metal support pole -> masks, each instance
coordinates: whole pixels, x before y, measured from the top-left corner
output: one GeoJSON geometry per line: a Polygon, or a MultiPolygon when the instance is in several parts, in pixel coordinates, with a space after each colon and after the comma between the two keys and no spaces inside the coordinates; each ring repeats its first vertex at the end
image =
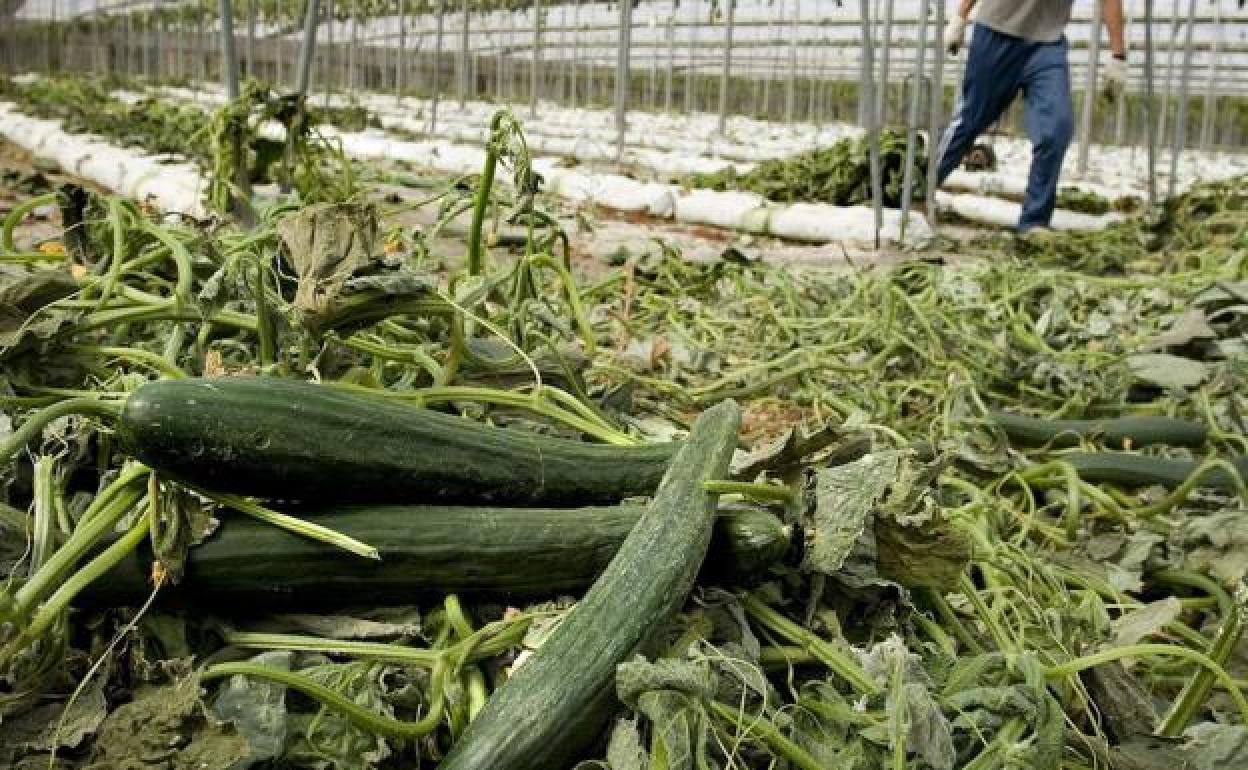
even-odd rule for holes
{"type": "Polygon", "coordinates": [[[398,18],[397,43],[398,47],[394,71],[394,95],[397,102],[401,98],[404,85],[403,73],[406,56],[406,37],[407,27],[406,0],[398,0],[398,18]]]}
{"type": "Polygon", "coordinates": [[[1160,124],[1158,135],[1159,142],[1164,142],[1166,136],[1170,102],[1173,90],[1173,86],[1175,66],[1175,58],[1181,22],[1179,0],[1171,0],[1173,12],[1170,39],[1166,69],[1166,78],[1165,89],[1163,94],[1159,118],[1160,124]]]}
{"type": "Polygon", "coordinates": [[[470,7],[469,0],[463,0],[461,7],[462,19],[460,50],[458,54],[456,67],[457,83],[457,96],[460,108],[465,108],[468,90],[468,67],[470,20],[470,7]]]}
{"type": "Polygon", "coordinates": [[[1206,86],[1202,108],[1202,124],[1199,147],[1202,152],[1208,151],[1213,140],[1213,131],[1219,98],[1218,89],[1218,74],[1223,34],[1220,2],[1214,2],[1214,35],[1211,45],[1211,52],[1208,67],[1206,86]]]}
{"type": "Polygon", "coordinates": [[[530,116],[536,119],[538,112],[538,102],[540,98],[542,67],[542,51],[543,13],[542,0],[535,0],[534,13],[533,47],[530,74],[530,89],[529,98],[530,116]]]}
{"type": "Polygon", "coordinates": [[[570,104],[574,106],[580,103],[578,87],[579,72],[581,68],[581,50],[583,34],[581,30],[581,22],[580,17],[582,0],[576,0],[573,11],[572,32],[573,47],[571,71],[571,81],[570,104]]]}
{"type": "Polygon", "coordinates": [[[1158,130],[1158,123],[1155,117],[1155,81],[1153,27],[1153,0],[1145,0],[1145,80],[1146,92],[1145,105],[1147,121],[1146,132],[1147,136],[1148,192],[1150,208],[1157,205],[1156,176],[1156,161],[1158,130]]]}
{"type": "Polygon", "coordinates": [[[349,8],[350,20],[350,40],[347,61],[347,72],[344,81],[352,92],[359,86],[357,77],[358,67],[359,23],[360,19],[357,0],[350,0],[349,8]]]}
{"type": "Polygon", "coordinates": [[[888,125],[889,119],[890,74],[892,38],[895,4],[895,0],[886,0],[884,4],[885,15],[883,24],[882,45],[882,51],[880,57],[880,75],[878,87],[875,91],[876,99],[876,114],[874,125],[878,127],[888,125]]]}
{"type": "Polygon", "coordinates": [[[1081,120],[1080,145],[1077,158],[1077,171],[1081,176],[1087,172],[1097,98],[1099,64],[1103,18],[1103,3],[1099,0],[1093,2],[1094,7],[1093,22],[1089,40],[1089,59],[1085,78],[1083,106],[1081,120]]]}
{"type": "Polygon", "coordinates": [[[721,136],[726,133],[728,104],[729,83],[731,78],[733,37],[735,22],[735,0],[723,0],[727,7],[726,14],[722,72],[720,81],[719,100],[718,132],[721,136]]]}
{"type": "Polygon", "coordinates": [[[672,110],[675,58],[676,49],[675,40],[674,13],[668,15],[666,26],[667,58],[666,69],[664,111],[670,114],[672,110]]]}
{"type": "MultiPolygon", "coordinates": [[[[236,47],[232,0],[219,0],[219,19],[221,38],[222,75],[227,98],[232,102],[240,98],[239,77],[239,65],[236,47]]],[[[237,161],[234,183],[235,190],[231,197],[230,207],[235,217],[245,226],[251,226],[249,173],[241,133],[235,133],[230,137],[232,153],[237,161]]]]}
{"type": "Polygon", "coordinates": [[[687,6],[689,10],[689,20],[688,27],[689,31],[688,42],[689,60],[687,65],[685,81],[685,112],[688,116],[693,113],[695,105],[697,54],[696,48],[699,29],[697,22],[697,4],[691,0],[687,0],[687,6]]]}
{"type": "Polygon", "coordinates": [[[257,24],[258,3],[254,0],[247,0],[247,27],[246,50],[246,69],[248,77],[256,77],[256,70],[255,51],[257,24]]]}
{"type": "Polygon", "coordinates": [[[926,201],[929,223],[934,225],[937,220],[936,196],[940,159],[939,155],[944,109],[944,76],[946,51],[942,37],[945,24],[945,0],[936,0],[935,5],[936,10],[934,34],[935,63],[930,102],[927,181],[926,201]]]}
{"type": "MultiPolygon", "coordinates": [[[[882,200],[883,196],[879,137],[876,118],[878,113],[873,108],[867,110],[867,122],[865,126],[869,139],[870,173],[875,219],[875,249],[880,249],[883,224],[882,200]]],[[[860,0],[861,19],[863,27],[863,40],[862,55],[866,62],[865,72],[873,73],[874,46],[873,42],[870,0],[860,0]]],[[[874,82],[872,77],[865,77],[861,84],[862,97],[866,104],[873,105],[874,82]]]]}
{"type": "Polygon", "coordinates": [[[794,7],[791,25],[788,64],[788,72],[785,93],[785,123],[791,125],[795,116],[796,94],[796,81],[798,65],[798,38],[801,4],[801,0],[793,0],[794,7]]]}
{"type": "Polygon", "coordinates": [[[1193,54],[1193,32],[1196,16],[1196,0],[1188,0],[1188,20],[1184,43],[1185,47],[1179,93],[1179,106],[1174,128],[1168,187],[1168,197],[1173,198],[1177,192],[1179,161],[1186,142],[1187,120],[1189,105],[1191,73],[1193,54]]]}
{"type": "Polygon", "coordinates": [[[619,0],[619,28],[617,52],[615,91],[616,163],[622,161],[624,152],[627,126],[627,114],[631,76],[631,56],[632,0],[619,0]]]}
{"type": "Polygon", "coordinates": [[[329,107],[332,88],[332,78],[334,74],[335,33],[335,0],[325,0],[326,47],[321,69],[322,87],[324,91],[324,106],[329,107]]]}
{"type": "Polygon", "coordinates": [[[445,0],[437,0],[435,16],[434,76],[431,80],[430,86],[432,90],[429,130],[429,134],[436,134],[437,130],[438,111],[441,89],[441,63],[443,51],[445,4],[445,0]]]}
{"type": "Polygon", "coordinates": [[[299,58],[297,71],[296,92],[300,102],[305,98],[310,84],[311,66],[315,52],[317,24],[319,13],[319,0],[307,0],[307,6],[304,21],[303,38],[299,53],[299,58]]]}
{"type": "Polygon", "coordinates": [[[907,121],[907,146],[903,179],[902,201],[899,237],[901,243],[905,241],[906,228],[913,199],[913,180],[915,160],[918,138],[918,128],[922,88],[925,72],[928,25],[928,14],[930,7],[930,0],[921,0],[913,84],[907,121]]]}

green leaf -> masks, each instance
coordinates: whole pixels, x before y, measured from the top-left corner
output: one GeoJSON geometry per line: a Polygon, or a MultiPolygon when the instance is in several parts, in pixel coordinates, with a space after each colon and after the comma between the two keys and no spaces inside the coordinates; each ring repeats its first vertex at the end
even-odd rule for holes
{"type": "Polygon", "coordinates": [[[1142,353],[1129,356],[1127,361],[1135,380],[1139,383],[1169,390],[1184,390],[1194,388],[1203,383],[1209,376],[1208,366],[1201,362],[1171,354],[1159,353],[1142,353]]]}

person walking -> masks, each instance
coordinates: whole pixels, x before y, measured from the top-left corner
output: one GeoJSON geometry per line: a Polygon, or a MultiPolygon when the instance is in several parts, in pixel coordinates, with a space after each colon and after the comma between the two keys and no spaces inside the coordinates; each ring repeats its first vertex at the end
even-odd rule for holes
{"type": "MultiPolygon", "coordinates": [[[[944,44],[954,56],[964,46],[971,13],[977,4],[981,6],[974,23],[959,103],[939,149],[938,184],[942,185],[970,151],[976,139],[999,119],[1021,90],[1025,104],[1024,129],[1034,149],[1022,211],[1017,227],[1021,235],[1050,225],[1056,204],[1059,176],[1074,130],[1073,105],[1067,41],[1063,32],[1071,19],[1073,0],[960,0],[960,8],[945,30],[944,44]]],[[[1127,74],[1123,0],[1092,0],[1104,3],[1104,20],[1109,32],[1111,58],[1105,73],[1111,93],[1124,90],[1127,74]]]]}

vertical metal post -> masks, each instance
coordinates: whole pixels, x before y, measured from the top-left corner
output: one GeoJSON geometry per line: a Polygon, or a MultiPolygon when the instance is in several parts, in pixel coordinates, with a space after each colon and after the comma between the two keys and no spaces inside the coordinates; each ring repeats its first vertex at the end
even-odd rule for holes
{"type": "Polygon", "coordinates": [[[204,11],[203,3],[198,4],[200,12],[197,16],[196,25],[196,36],[195,45],[197,68],[197,77],[200,82],[206,82],[207,78],[207,65],[205,55],[205,20],[207,15],[204,11]]]}
{"type": "Polygon", "coordinates": [[[1158,130],[1158,123],[1155,117],[1155,82],[1153,26],[1153,0],[1145,0],[1145,96],[1148,175],[1148,192],[1150,208],[1157,204],[1156,176],[1156,161],[1158,130]]]}
{"type": "Polygon", "coordinates": [[[1164,142],[1166,136],[1170,102],[1173,90],[1175,66],[1175,59],[1181,21],[1180,12],[1180,0],[1172,0],[1172,20],[1170,40],[1166,69],[1166,81],[1160,110],[1158,136],[1159,142],[1164,142]]]}
{"type": "MultiPolygon", "coordinates": [[[[500,29],[498,33],[498,43],[495,58],[495,73],[496,95],[500,101],[504,101],[507,95],[506,82],[504,75],[504,67],[505,53],[509,42],[510,26],[506,30],[500,29]]],[[[502,18],[510,20],[509,14],[502,18]]],[[[579,38],[578,40],[578,51],[579,49],[579,38]]]]}
{"type": "Polygon", "coordinates": [[[627,125],[627,114],[631,73],[632,0],[617,0],[619,5],[619,29],[617,51],[615,90],[616,158],[617,163],[621,161],[624,153],[627,125]]]}
{"type": "Polygon", "coordinates": [[[785,123],[791,125],[795,116],[796,90],[796,82],[798,63],[798,39],[801,5],[801,0],[793,0],[794,5],[791,26],[788,63],[788,73],[785,92],[785,123]]]}
{"type": "Polygon", "coordinates": [[[358,65],[359,25],[360,20],[357,0],[350,0],[349,8],[350,22],[350,38],[347,61],[347,72],[344,81],[349,89],[353,90],[359,86],[357,77],[358,65]]]}
{"type": "MultiPolygon", "coordinates": [[[[235,31],[232,4],[232,0],[219,0],[219,22],[221,30],[221,44],[220,49],[222,60],[221,70],[227,98],[232,102],[240,98],[238,57],[236,51],[235,31]]],[[[230,137],[232,153],[237,161],[234,180],[235,192],[231,196],[230,209],[244,226],[251,226],[250,205],[250,190],[248,169],[241,134],[235,133],[230,137]]]]}
{"type": "Polygon", "coordinates": [[[307,0],[307,6],[304,21],[303,37],[299,52],[299,58],[297,70],[296,92],[301,103],[306,96],[310,84],[311,66],[315,51],[317,23],[319,14],[319,0],[307,0]]]}
{"type": "Polygon", "coordinates": [[[248,0],[247,5],[247,27],[246,50],[246,69],[248,77],[256,77],[256,72],[255,51],[257,20],[258,9],[256,0],[248,0]]]}
{"type": "Polygon", "coordinates": [[[667,55],[665,88],[664,111],[670,113],[672,109],[675,56],[676,49],[675,42],[674,12],[667,16],[666,27],[667,55]]]}
{"type": "Polygon", "coordinates": [[[329,107],[332,88],[332,78],[334,74],[335,34],[335,0],[325,0],[326,45],[321,67],[321,86],[324,90],[324,106],[329,107]]]}
{"type": "Polygon", "coordinates": [[[689,9],[688,36],[688,43],[689,59],[686,70],[685,85],[685,113],[690,115],[694,111],[695,103],[697,56],[696,48],[699,28],[697,22],[697,3],[693,0],[686,0],[689,9]]]}
{"type": "Polygon", "coordinates": [[[935,5],[936,11],[934,32],[933,36],[935,61],[930,102],[927,183],[926,203],[929,223],[935,225],[937,217],[936,196],[940,159],[941,134],[944,110],[944,75],[946,50],[942,38],[945,22],[945,0],[936,0],[935,5]]]}
{"type": "Polygon", "coordinates": [[[929,0],[921,0],[913,84],[907,120],[907,145],[903,181],[900,233],[900,241],[904,243],[907,224],[913,198],[912,192],[915,160],[918,138],[918,128],[921,96],[925,73],[925,60],[927,47],[929,0]]]}
{"type": "Polygon", "coordinates": [[[1218,87],[1218,74],[1223,34],[1220,2],[1214,2],[1214,36],[1212,41],[1202,113],[1202,125],[1199,146],[1201,151],[1208,151],[1213,139],[1213,131],[1219,98],[1218,87]]]}
{"type": "Polygon", "coordinates": [[[884,6],[885,14],[883,25],[881,61],[880,62],[880,75],[878,87],[875,91],[876,99],[876,117],[874,122],[875,126],[884,126],[889,123],[890,72],[892,39],[891,37],[894,18],[895,0],[885,0],[884,6]]]}
{"type": "Polygon", "coordinates": [[[406,35],[407,29],[406,0],[398,0],[398,9],[397,52],[394,71],[394,94],[396,102],[401,98],[404,85],[403,73],[406,56],[406,35]]]}
{"type": "Polygon", "coordinates": [[[434,63],[434,76],[431,81],[430,86],[432,90],[429,131],[430,134],[436,134],[441,87],[441,64],[443,51],[445,0],[436,0],[435,24],[434,63]]]}
{"type": "Polygon", "coordinates": [[[457,83],[457,95],[460,108],[464,108],[467,100],[468,84],[468,63],[470,20],[470,7],[469,0],[463,0],[461,7],[462,20],[460,48],[458,55],[456,67],[457,83]]]}
{"type": "Polygon", "coordinates": [[[728,100],[732,67],[732,55],[736,0],[722,0],[727,7],[725,25],[723,59],[719,93],[718,133],[723,136],[726,132],[727,122],[728,100]]]}
{"type": "MultiPolygon", "coordinates": [[[[867,110],[867,122],[865,126],[869,139],[869,145],[871,184],[875,218],[875,248],[880,249],[880,236],[883,226],[883,214],[882,209],[883,199],[879,138],[876,119],[878,113],[873,107],[867,110]]],[[[874,45],[873,41],[870,0],[860,0],[864,44],[861,52],[866,62],[865,72],[873,74],[874,45]]],[[[868,105],[874,105],[873,96],[874,86],[873,77],[867,77],[862,81],[863,99],[868,105]]]]}
{"type": "Polygon", "coordinates": [[[1098,76],[1103,17],[1103,3],[1099,0],[1093,0],[1094,11],[1092,27],[1089,40],[1089,59],[1085,76],[1083,105],[1081,118],[1080,145],[1077,158],[1077,171],[1081,176],[1087,172],[1095,111],[1098,93],[1098,76]]]}
{"type": "Polygon", "coordinates": [[[541,85],[543,13],[542,0],[536,0],[533,8],[534,14],[533,46],[530,75],[530,91],[529,98],[530,116],[536,119],[538,112],[538,103],[540,96],[541,85]]]}
{"type": "Polygon", "coordinates": [[[1177,192],[1179,161],[1186,142],[1187,120],[1189,104],[1191,74],[1193,54],[1193,30],[1196,18],[1196,0],[1188,0],[1188,21],[1184,43],[1185,47],[1179,93],[1179,105],[1174,128],[1168,187],[1168,197],[1173,198],[1177,192]]]}
{"type": "Polygon", "coordinates": [[[571,26],[573,51],[571,60],[570,97],[570,104],[575,107],[580,101],[578,83],[581,66],[581,49],[583,33],[580,28],[581,0],[576,0],[573,11],[573,18],[571,26]]]}

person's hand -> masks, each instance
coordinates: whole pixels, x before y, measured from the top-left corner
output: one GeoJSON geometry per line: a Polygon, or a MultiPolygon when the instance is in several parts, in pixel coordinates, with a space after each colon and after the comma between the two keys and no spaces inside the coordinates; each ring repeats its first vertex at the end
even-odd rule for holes
{"type": "Polygon", "coordinates": [[[967,19],[955,14],[946,27],[943,40],[945,47],[951,55],[957,55],[960,50],[964,45],[968,23],[967,19]]]}
{"type": "Polygon", "coordinates": [[[1105,86],[1104,90],[1107,96],[1112,99],[1123,93],[1126,89],[1128,76],[1128,65],[1124,54],[1120,57],[1116,55],[1110,58],[1104,73],[1105,79],[1105,86]]]}

